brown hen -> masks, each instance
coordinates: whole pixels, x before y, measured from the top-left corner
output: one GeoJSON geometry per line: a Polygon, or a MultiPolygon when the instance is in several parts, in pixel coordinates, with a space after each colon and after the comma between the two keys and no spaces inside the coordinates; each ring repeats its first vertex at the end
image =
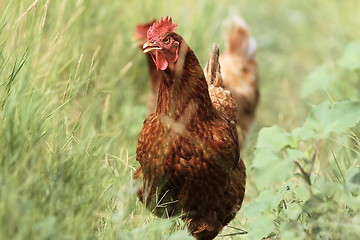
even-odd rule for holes
{"type": "Polygon", "coordinates": [[[160,84],[156,111],[147,117],[138,140],[137,151],[137,159],[141,166],[135,173],[135,178],[142,179],[142,186],[138,193],[139,199],[155,214],[160,217],[166,217],[180,215],[187,223],[189,230],[197,240],[209,240],[215,238],[222,228],[232,220],[240,208],[244,197],[246,177],[245,165],[240,157],[236,127],[232,120],[225,114],[215,109],[211,101],[206,80],[199,62],[194,53],[180,35],[174,32],[177,25],[168,17],[152,25],[147,34],[147,42],[143,45],[144,53],[150,53],[155,65],[164,74],[160,84]]]}
{"type": "Polygon", "coordinates": [[[245,143],[245,139],[255,118],[255,114],[259,99],[258,81],[257,72],[257,66],[255,58],[256,44],[255,40],[250,36],[248,28],[244,21],[237,16],[232,23],[231,29],[228,38],[226,50],[220,56],[220,62],[222,73],[224,87],[230,91],[237,105],[237,127],[239,134],[240,144],[242,148],[245,143]]]}

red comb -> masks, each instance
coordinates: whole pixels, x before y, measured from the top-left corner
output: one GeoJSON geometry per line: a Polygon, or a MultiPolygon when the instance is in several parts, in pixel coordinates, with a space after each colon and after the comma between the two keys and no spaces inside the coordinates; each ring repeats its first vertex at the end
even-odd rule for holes
{"type": "Polygon", "coordinates": [[[160,20],[152,25],[149,29],[147,33],[148,40],[155,37],[162,33],[171,32],[175,31],[177,27],[177,24],[172,22],[172,18],[170,17],[165,17],[164,19],[160,18],[160,20]]]}

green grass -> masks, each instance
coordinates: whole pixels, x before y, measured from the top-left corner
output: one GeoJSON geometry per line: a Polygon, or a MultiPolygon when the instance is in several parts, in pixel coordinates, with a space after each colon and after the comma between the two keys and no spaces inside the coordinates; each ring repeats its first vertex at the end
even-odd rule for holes
{"type": "MultiPolygon", "coordinates": [[[[359,99],[359,71],[341,70],[336,64],[349,42],[360,42],[360,5],[357,0],[347,1],[299,1],[295,0],[241,1],[231,0],[221,1],[125,1],[67,0],[63,1],[45,0],[10,0],[0,2],[0,233],[1,239],[186,239],[183,224],[177,220],[171,221],[155,219],[136,199],[131,177],[138,164],[135,159],[136,141],[147,113],[146,101],[149,90],[144,54],[132,47],[131,39],[135,25],[155,17],[170,15],[179,26],[178,31],[195,51],[201,63],[205,63],[214,42],[224,49],[225,19],[232,14],[239,14],[246,19],[258,43],[257,57],[261,84],[261,103],[258,109],[257,120],[243,157],[248,167],[248,183],[244,209],[231,224],[249,231],[249,236],[234,236],[233,239],[256,238],[255,219],[248,216],[253,203],[261,203],[258,196],[272,190],[277,193],[289,182],[296,186],[306,188],[306,184],[299,175],[299,168],[292,168],[290,176],[262,189],[256,177],[259,173],[253,167],[254,149],[259,129],[276,124],[289,131],[302,126],[311,107],[327,100],[334,102],[345,98],[359,99]],[[319,91],[301,99],[301,88],[308,75],[321,64],[325,64],[331,72],[337,72],[337,85],[328,91],[319,91]]],[[[359,125],[354,125],[351,131],[342,131],[317,141],[313,140],[299,141],[293,148],[305,153],[305,160],[314,155],[314,145],[319,144],[315,166],[316,176],[323,176],[325,181],[336,182],[335,175],[344,180],[348,178],[339,174],[346,171],[350,178],[359,168],[359,125]],[[339,163],[335,159],[346,159],[339,163]]],[[[269,231],[285,239],[304,236],[324,239],[359,236],[359,216],[357,207],[343,206],[337,198],[333,201],[326,201],[322,211],[300,221],[301,226],[291,222],[288,228],[279,213],[275,231],[269,231]],[[328,233],[315,231],[319,228],[327,229],[328,233]],[[345,227],[338,226],[340,221],[345,227]]],[[[310,200],[303,210],[317,200],[311,194],[304,201],[310,200]]],[[[278,206],[277,199],[272,199],[272,214],[278,206]]],[[[304,161],[303,166],[309,170],[311,162],[304,161]]],[[[225,229],[224,233],[231,233],[232,229],[225,229]]],[[[353,192],[354,201],[360,202],[353,192]]]]}

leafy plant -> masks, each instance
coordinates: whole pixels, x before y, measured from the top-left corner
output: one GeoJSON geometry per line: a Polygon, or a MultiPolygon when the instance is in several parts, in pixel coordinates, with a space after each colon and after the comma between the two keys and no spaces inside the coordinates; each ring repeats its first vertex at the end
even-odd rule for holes
{"type": "MultiPolygon", "coordinates": [[[[360,98],[356,99],[346,99],[335,102],[326,101],[313,107],[302,126],[289,132],[278,126],[267,127],[260,130],[256,146],[254,159],[250,170],[260,194],[255,200],[244,208],[243,212],[250,222],[248,238],[257,239],[278,236],[283,239],[302,239],[306,238],[321,239],[355,239],[360,237],[359,223],[360,197],[360,170],[359,166],[360,154],[360,138],[359,134],[360,108],[360,98]]],[[[329,74],[323,65],[311,73],[304,83],[302,92],[303,96],[308,96],[311,92],[326,90],[324,86],[332,82],[339,81],[336,74],[329,74]],[[318,84],[310,84],[319,79],[318,84]]],[[[349,70],[356,70],[360,60],[357,45],[351,43],[346,49],[342,58],[338,61],[339,65],[344,66],[349,70]]]]}

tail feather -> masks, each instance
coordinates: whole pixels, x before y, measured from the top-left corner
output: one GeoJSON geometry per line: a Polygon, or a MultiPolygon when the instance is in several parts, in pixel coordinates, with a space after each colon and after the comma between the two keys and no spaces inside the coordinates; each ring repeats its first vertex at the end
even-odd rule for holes
{"type": "Polygon", "coordinates": [[[233,18],[230,32],[228,40],[228,47],[229,51],[235,53],[239,53],[246,57],[247,58],[253,58],[255,54],[257,46],[255,39],[251,37],[250,36],[248,27],[244,20],[237,16],[233,18]]]}
{"type": "Polygon", "coordinates": [[[256,38],[251,37],[250,36],[248,40],[247,53],[246,51],[247,58],[249,58],[250,59],[255,57],[255,55],[257,47],[257,43],[255,39],[256,38]]]}
{"type": "Polygon", "coordinates": [[[221,74],[221,69],[219,61],[219,57],[220,53],[218,46],[214,43],[213,48],[210,57],[205,66],[204,71],[205,76],[207,81],[209,85],[214,85],[215,87],[219,87],[223,85],[223,80],[221,74]]]}

